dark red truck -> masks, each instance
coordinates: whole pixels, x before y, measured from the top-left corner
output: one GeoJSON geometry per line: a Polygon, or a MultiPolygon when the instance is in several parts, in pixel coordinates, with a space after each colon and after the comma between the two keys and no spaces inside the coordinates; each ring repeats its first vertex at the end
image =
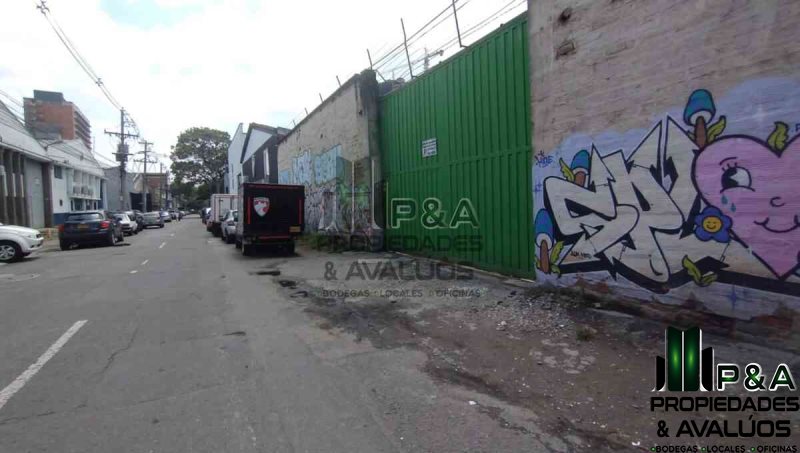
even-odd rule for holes
{"type": "Polygon", "coordinates": [[[258,246],[279,246],[285,249],[290,254],[294,252],[295,240],[304,230],[304,218],[305,188],[301,185],[289,185],[250,183],[242,183],[239,188],[238,207],[238,220],[236,230],[236,246],[241,249],[243,255],[248,255],[258,246]]]}

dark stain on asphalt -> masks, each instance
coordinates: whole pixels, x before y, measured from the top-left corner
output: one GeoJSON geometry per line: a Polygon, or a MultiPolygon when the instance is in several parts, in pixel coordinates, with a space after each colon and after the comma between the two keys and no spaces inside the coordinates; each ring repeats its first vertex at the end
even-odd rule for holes
{"type": "Polygon", "coordinates": [[[227,333],[222,336],[245,336],[247,335],[246,332],[242,331],[236,331],[228,333],[227,333]]]}
{"type": "Polygon", "coordinates": [[[277,276],[281,275],[279,270],[258,270],[260,271],[256,271],[250,272],[250,275],[264,275],[277,276]]]}
{"type": "Polygon", "coordinates": [[[279,280],[278,283],[279,283],[281,287],[286,288],[295,289],[297,285],[297,282],[292,280],[279,280]]]}

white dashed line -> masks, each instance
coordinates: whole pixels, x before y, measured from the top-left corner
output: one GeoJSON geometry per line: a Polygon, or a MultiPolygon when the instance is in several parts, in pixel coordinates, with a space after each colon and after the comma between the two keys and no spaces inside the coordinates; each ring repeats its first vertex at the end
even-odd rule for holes
{"type": "Polygon", "coordinates": [[[129,274],[135,274],[139,271],[135,270],[133,270],[129,272],[131,273],[129,274]]]}
{"type": "Polygon", "coordinates": [[[150,260],[144,260],[141,264],[141,266],[145,266],[149,261],[150,260]]]}
{"type": "Polygon", "coordinates": [[[166,242],[162,242],[158,248],[161,249],[166,245],[166,242]]]}
{"type": "Polygon", "coordinates": [[[0,408],[1,410],[11,397],[25,386],[27,382],[35,376],[38,372],[67,342],[87,321],[81,320],[72,325],[55,343],[48,348],[42,356],[10,384],[0,392],[0,408]]]}

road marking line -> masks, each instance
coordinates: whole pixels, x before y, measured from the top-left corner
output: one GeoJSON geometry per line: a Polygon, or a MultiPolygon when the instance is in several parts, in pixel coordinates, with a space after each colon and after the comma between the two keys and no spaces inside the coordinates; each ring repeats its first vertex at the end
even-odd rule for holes
{"type": "Polygon", "coordinates": [[[166,242],[162,242],[158,248],[161,249],[166,245],[166,242]]]}
{"type": "Polygon", "coordinates": [[[175,234],[173,233],[169,235],[172,237],[174,237],[175,234]]]}
{"type": "Polygon", "coordinates": [[[135,270],[133,270],[129,272],[131,273],[129,274],[135,274],[139,271],[135,270]]]}
{"type": "Polygon", "coordinates": [[[149,261],[149,258],[148,260],[144,260],[141,264],[141,266],[145,266],[149,261]]]}
{"type": "Polygon", "coordinates": [[[42,356],[10,384],[0,392],[0,410],[8,402],[11,397],[25,386],[27,382],[35,376],[38,372],[67,342],[81,327],[87,323],[87,320],[81,320],[72,325],[59,339],[48,348],[42,356]]]}

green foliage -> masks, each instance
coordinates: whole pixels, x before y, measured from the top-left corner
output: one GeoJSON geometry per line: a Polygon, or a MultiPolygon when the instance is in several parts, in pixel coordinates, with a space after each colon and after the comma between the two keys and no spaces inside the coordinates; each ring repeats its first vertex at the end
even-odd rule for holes
{"type": "Polygon", "coordinates": [[[183,131],[179,136],[171,154],[172,164],[172,172],[177,180],[184,181],[193,185],[208,184],[217,184],[223,180],[227,163],[227,152],[230,142],[230,137],[227,132],[203,127],[195,127],[183,131]]]}
{"type": "Polygon", "coordinates": [[[717,276],[714,272],[703,275],[694,262],[686,256],[683,257],[682,264],[684,268],[695,283],[696,284],[702,287],[706,287],[710,285],[717,280],[717,276]]]}
{"type": "Polygon", "coordinates": [[[769,137],[767,141],[770,147],[774,150],[780,152],[786,147],[786,143],[788,138],[788,127],[786,123],[780,122],[775,122],[775,128],[769,137]]]}
{"type": "Polygon", "coordinates": [[[707,133],[707,143],[709,144],[713,142],[717,137],[721,135],[724,130],[726,126],[726,116],[721,116],[719,120],[708,128],[707,133]]]}
{"type": "Polygon", "coordinates": [[[575,174],[563,159],[559,159],[560,166],[562,173],[567,181],[574,182],[575,180],[575,174]]]}

